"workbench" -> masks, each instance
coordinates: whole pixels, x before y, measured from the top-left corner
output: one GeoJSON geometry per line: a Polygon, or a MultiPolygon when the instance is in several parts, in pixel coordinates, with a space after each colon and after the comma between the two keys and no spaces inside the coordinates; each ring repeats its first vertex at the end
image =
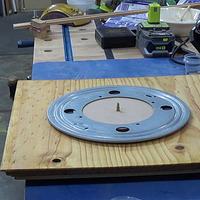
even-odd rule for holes
{"type": "MultiPolygon", "coordinates": [[[[35,40],[32,80],[38,80],[87,79],[111,78],[140,77],[151,76],[155,77],[160,76],[166,76],[185,75],[184,67],[170,62],[168,58],[156,59],[140,59],[143,57],[136,48],[108,50],[104,51],[97,45],[94,39],[94,32],[95,24],[93,23],[77,28],[71,27],[51,26],[52,41],[43,41],[37,38],[35,40]]],[[[26,200],[31,200],[36,199],[40,200],[47,199],[67,199],[80,200],[78,199],[89,200],[97,199],[106,200],[118,196],[129,196],[136,197],[143,200],[153,200],[157,199],[161,200],[182,199],[200,199],[199,193],[200,183],[198,167],[188,175],[175,175],[165,176],[167,175],[157,176],[126,177],[112,178],[101,178],[79,179],[56,180],[52,181],[48,180],[26,180],[26,200]]],[[[170,83],[166,81],[163,85],[170,83]]],[[[152,81],[149,78],[149,83],[152,81]]],[[[119,82],[116,79],[116,84],[119,82]]]]}

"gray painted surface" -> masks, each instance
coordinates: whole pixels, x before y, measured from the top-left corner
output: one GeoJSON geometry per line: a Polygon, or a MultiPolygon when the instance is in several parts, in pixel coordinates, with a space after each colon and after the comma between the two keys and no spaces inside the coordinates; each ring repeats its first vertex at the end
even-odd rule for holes
{"type": "MultiPolygon", "coordinates": [[[[12,105],[12,101],[9,97],[9,90],[7,84],[9,76],[16,76],[20,79],[26,79],[27,75],[31,74],[33,48],[17,49],[17,41],[20,39],[33,39],[31,34],[27,31],[14,31],[12,28],[12,24],[18,22],[27,21],[32,17],[32,13],[24,13],[22,14],[18,14],[10,16],[4,18],[0,18],[0,24],[1,28],[0,35],[0,161],[2,158],[3,150],[6,137],[7,129],[9,121],[12,105]]],[[[14,178],[7,176],[4,172],[0,172],[0,199],[5,200],[24,200],[24,188],[25,182],[16,180],[14,178]]]]}

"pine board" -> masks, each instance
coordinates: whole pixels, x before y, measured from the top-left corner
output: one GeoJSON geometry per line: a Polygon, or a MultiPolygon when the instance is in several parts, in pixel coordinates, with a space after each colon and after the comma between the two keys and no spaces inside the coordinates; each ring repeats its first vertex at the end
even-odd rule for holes
{"type": "MultiPolygon", "coordinates": [[[[75,61],[86,60],[105,60],[106,58],[104,51],[97,43],[95,39],[95,31],[96,27],[94,22],[93,21],[87,25],[80,27],[69,27],[70,34],[71,38],[72,48],[74,59],[75,61]]],[[[112,49],[112,52],[115,59],[122,59],[139,58],[143,58],[143,56],[140,52],[136,47],[131,47],[133,48],[118,48],[112,49]]]]}
{"type": "Polygon", "coordinates": [[[64,45],[63,40],[62,26],[58,25],[53,25],[49,27],[51,31],[49,35],[50,40],[44,40],[39,38],[35,38],[34,42],[34,46],[33,63],[44,62],[48,62],[65,61],[64,45]]]}
{"type": "MultiPolygon", "coordinates": [[[[106,60],[105,52],[97,43],[95,39],[95,29],[96,27],[94,21],[88,24],[80,27],[69,27],[69,30],[71,39],[71,43],[74,61],[93,60],[106,60]]],[[[45,41],[39,38],[35,38],[34,46],[34,50],[33,63],[44,62],[61,61],[65,61],[64,45],[63,40],[62,26],[58,25],[51,25],[51,32],[49,35],[52,40],[50,41],[45,41]]],[[[143,57],[137,48],[124,48],[112,49],[113,54],[116,59],[139,58],[143,57]]]]}
{"type": "Polygon", "coordinates": [[[187,76],[143,78],[107,79],[84,80],[46,81],[19,81],[18,84],[5,146],[1,169],[11,175],[17,178],[21,177],[26,178],[30,177],[35,178],[59,176],[66,176],[71,177],[76,176],[91,175],[98,176],[107,174],[112,175],[120,175],[128,173],[132,175],[149,174],[157,174],[190,172],[199,169],[200,165],[200,89],[199,85],[200,81],[200,76],[187,76]],[[175,94],[188,104],[192,112],[192,116],[188,124],[182,129],[175,134],[159,139],[152,141],[133,144],[105,144],[86,141],[67,136],[59,132],[49,125],[46,113],[48,106],[50,102],[66,93],[89,87],[103,86],[105,85],[131,85],[152,87],[175,94]],[[61,162],[53,162],[54,158],[59,158],[61,162]]]}

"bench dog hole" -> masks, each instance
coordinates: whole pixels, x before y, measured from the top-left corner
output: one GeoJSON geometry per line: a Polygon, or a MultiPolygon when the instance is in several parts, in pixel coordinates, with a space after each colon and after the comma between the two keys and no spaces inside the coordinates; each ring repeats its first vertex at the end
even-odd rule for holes
{"type": "Polygon", "coordinates": [[[44,52],[52,52],[52,50],[51,49],[48,49],[44,50],[44,52]]]}
{"type": "Polygon", "coordinates": [[[59,158],[55,158],[51,161],[55,163],[60,163],[61,161],[61,159],[59,158]]]}

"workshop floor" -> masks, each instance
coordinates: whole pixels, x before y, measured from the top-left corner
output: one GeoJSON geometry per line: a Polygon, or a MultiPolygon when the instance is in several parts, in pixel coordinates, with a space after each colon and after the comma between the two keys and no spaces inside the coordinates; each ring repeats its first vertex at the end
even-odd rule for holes
{"type": "MultiPolygon", "coordinates": [[[[6,137],[7,129],[9,121],[10,114],[12,106],[12,101],[9,97],[9,90],[7,84],[9,76],[15,76],[21,79],[26,79],[27,75],[31,74],[33,48],[29,48],[17,49],[17,41],[21,39],[27,40],[32,39],[32,35],[26,30],[13,30],[12,25],[13,23],[26,21],[31,19],[33,15],[32,13],[21,13],[10,16],[6,17],[0,17],[0,25],[1,29],[0,34],[0,161],[3,153],[4,144],[6,137]]],[[[19,181],[15,180],[11,177],[7,176],[2,172],[0,172],[0,199],[5,200],[20,200],[24,199],[24,181],[19,181]]]]}

